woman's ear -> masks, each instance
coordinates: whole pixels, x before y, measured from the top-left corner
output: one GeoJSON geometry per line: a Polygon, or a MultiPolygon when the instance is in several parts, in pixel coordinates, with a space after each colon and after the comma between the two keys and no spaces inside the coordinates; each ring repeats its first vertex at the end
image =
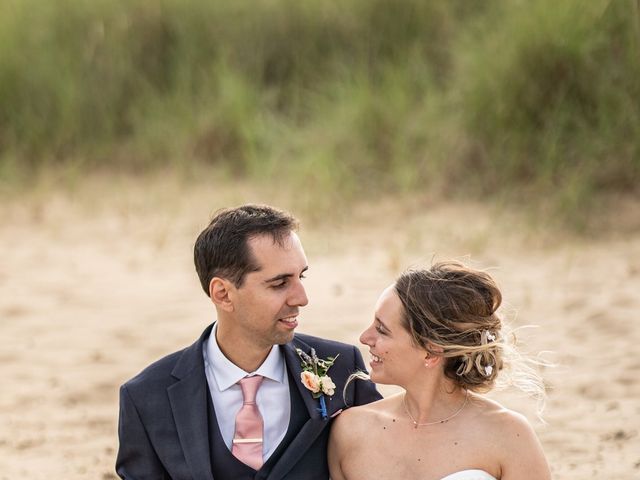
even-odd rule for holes
{"type": "Polygon", "coordinates": [[[209,292],[211,300],[216,306],[225,311],[232,312],[234,309],[229,293],[231,288],[233,288],[233,284],[227,280],[219,277],[215,277],[211,279],[209,286],[209,292]]]}
{"type": "Polygon", "coordinates": [[[441,355],[444,351],[443,348],[430,343],[429,346],[429,351],[426,351],[424,359],[425,367],[430,368],[437,366],[442,362],[443,356],[441,355]]]}
{"type": "Polygon", "coordinates": [[[435,367],[441,364],[443,357],[436,355],[429,355],[425,357],[425,367],[430,368],[431,368],[435,367]]]}

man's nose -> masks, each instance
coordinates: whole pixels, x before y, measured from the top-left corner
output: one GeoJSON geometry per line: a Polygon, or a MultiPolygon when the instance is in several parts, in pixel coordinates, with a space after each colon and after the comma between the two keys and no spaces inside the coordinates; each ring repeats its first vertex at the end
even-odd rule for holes
{"type": "Polygon", "coordinates": [[[297,284],[289,301],[290,306],[306,306],[308,303],[308,299],[305,288],[301,281],[298,281],[297,284]]]}

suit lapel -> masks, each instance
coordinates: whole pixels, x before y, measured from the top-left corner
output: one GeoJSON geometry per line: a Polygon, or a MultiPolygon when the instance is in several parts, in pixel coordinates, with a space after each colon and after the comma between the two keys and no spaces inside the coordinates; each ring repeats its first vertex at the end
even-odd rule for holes
{"type": "Polygon", "coordinates": [[[285,476],[297,463],[300,459],[328,425],[330,421],[319,419],[309,419],[302,428],[275,464],[267,477],[267,480],[278,480],[285,476]]]}
{"type": "MultiPolygon", "coordinates": [[[[291,343],[283,346],[284,355],[287,368],[291,373],[296,387],[290,386],[290,388],[298,388],[310,417],[293,439],[271,470],[266,480],[278,480],[288,473],[320,435],[329,424],[329,419],[322,419],[319,410],[319,401],[313,398],[312,393],[304,386],[300,380],[300,375],[302,371],[301,363],[300,359],[295,350],[296,346],[291,343]]],[[[303,351],[309,353],[311,348],[302,342],[296,340],[303,351]]],[[[330,409],[329,416],[333,413],[330,409]]]]}
{"type": "MultiPolygon", "coordinates": [[[[292,342],[281,347],[283,351],[287,369],[292,375],[294,382],[304,401],[311,419],[321,419],[319,400],[313,398],[312,392],[305,387],[302,382],[300,376],[302,372],[302,363],[300,358],[296,352],[297,347],[309,355],[312,347],[296,337],[292,342]]],[[[330,418],[339,410],[345,408],[342,396],[338,390],[335,395],[331,397],[325,396],[328,417],[330,418]]],[[[340,375],[339,366],[337,371],[331,370],[328,374],[333,377],[337,384],[343,384],[344,382],[340,375]]]]}
{"type": "MultiPolygon", "coordinates": [[[[171,374],[179,381],[167,389],[168,394],[180,442],[186,462],[195,480],[213,480],[211,469],[211,450],[208,437],[207,410],[208,387],[204,370],[204,362],[202,354],[203,342],[209,335],[213,326],[209,326],[197,342],[185,350],[171,374]]],[[[297,388],[304,402],[309,418],[272,468],[266,480],[279,480],[291,470],[329,424],[330,418],[335,412],[344,407],[342,401],[327,401],[328,419],[322,419],[319,410],[319,403],[305,387],[299,379],[302,371],[301,362],[295,350],[296,346],[309,354],[312,347],[296,338],[293,342],[282,346],[286,365],[294,380],[295,387],[289,388],[297,388]]],[[[338,400],[339,394],[330,400],[338,400]]]]}
{"type": "Polygon", "coordinates": [[[185,351],[171,374],[180,380],[171,386],[167,390],[178,435],[186,462],[190,469],[194,479],[213,480],[210,457],[210,447],[208,439],[207,408],[207,402],[208,388],[204,371],[204,362],[202,354],[202,345],[205,338],[210,334],[211,326],[203,334],[199,340],[185,351]]]}
{"type": "MultiPolygon", "coordinates": [[[[291,373],[296,387],[299,391],[307,409],[311,419],[320,419],[319,405],[319,401],[312,396],[312,392],[303,385],[300,377],[302,370],[301,360],[296,351],[296,345],[290,343],[283,346],[284,356],[287,370],[291,373]]],[[[300,348],[306,353],[310,352],[311,347],[301,342],[298,348],[300,348]]]]}

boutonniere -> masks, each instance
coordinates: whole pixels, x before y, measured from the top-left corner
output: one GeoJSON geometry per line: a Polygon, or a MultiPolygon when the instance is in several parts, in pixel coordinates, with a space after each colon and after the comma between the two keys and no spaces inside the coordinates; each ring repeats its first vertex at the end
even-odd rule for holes
{"type": "Polygon", "coordinates": [[[319,399],[320,406],[319,410],[323,419],[327,419],[327,411],[325,399],[325,395],[331,397],[335,392],[336,386],[327,374],[328,370],[332,366],[339,355],[325,359],[318,358],[314,349],[312,347],[310,355],[297,348],[296,351],[302,361],[301,365],[303,370],[301,373],[301,380],[304,386],[312,392],[313,398],[319,399]]]}

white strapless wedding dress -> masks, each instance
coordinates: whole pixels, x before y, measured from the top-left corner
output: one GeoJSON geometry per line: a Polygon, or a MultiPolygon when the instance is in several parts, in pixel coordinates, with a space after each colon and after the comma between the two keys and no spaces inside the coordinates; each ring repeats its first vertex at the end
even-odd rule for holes
{"type": "Polygon", "coordinates": [[[454,473],[447,476],[440,480],[498,480],[486,472],[482,470],[473,470],[466,470],[454,473]]]}

